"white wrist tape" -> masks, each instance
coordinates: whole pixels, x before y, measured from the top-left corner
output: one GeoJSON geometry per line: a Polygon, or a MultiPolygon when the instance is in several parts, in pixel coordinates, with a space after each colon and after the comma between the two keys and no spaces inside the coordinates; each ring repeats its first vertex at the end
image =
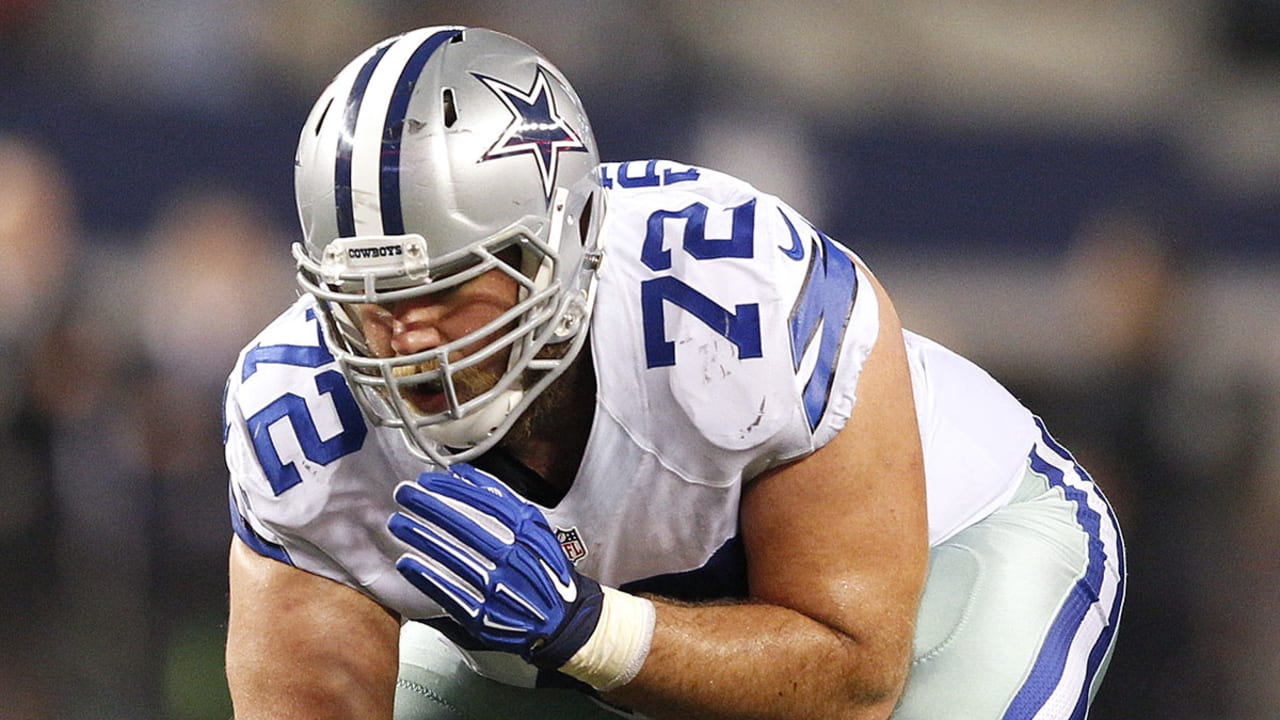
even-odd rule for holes
{"type": "Polygon", "coordinates": [[[606,692],[630,682],[638,673],[649,653],[656,617],[655,608],[649,600],[601,585],[604,596],[599,623],[587,642],[561,667],[560,671],[588,684],[599,691],[606,692]]]}

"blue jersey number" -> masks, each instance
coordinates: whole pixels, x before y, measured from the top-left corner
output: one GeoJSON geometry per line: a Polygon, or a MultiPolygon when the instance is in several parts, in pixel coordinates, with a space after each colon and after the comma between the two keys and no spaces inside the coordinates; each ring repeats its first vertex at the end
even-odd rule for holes
{"type": "Polygon", "coordinates": [[[661,174],[657,173],[659,160],[646,161],[642,172],[637,173],[633,166],[639,165],[640,161],[627,161],[616,166],[606,165],[601,166],[600,179],[603,186],[608,188],[618,187],[630,189],[661,186],[696,180],[700,175],[697,169],[688,167],[679,168],[664,166],[661,174]]]}
{"type": "MultiPolygon", "coordinates": [[[[740,304],[729,310],[677,278],[664,275],[641,282],[641,303],[647,368],[675,365],[675,346],[665,335],[665,314],[667,301],[681,308],[736,345],[740,359],[762,357],[761,335],[758,303],[740,304]]],[[[755,199],[732,209],[732,225],[729,238],[708,238],[706,234],[707,206],[696,202],[678,211],[657,211],[650,215],[641,252],[642,263],[656,272],[672,268],[672,251],[666,247],[666,225],[668,220],[683,220],[684,228],[681,244],[682,251],[697,261],[724,258],[752,258],[754,243],[755,199]]]]}
{"type": "MultiPolygon", "coordinates": [[[[326,440],[321,438],[305,398],[292,393],[284,394],[247,419],[248,430],[258,458],[273,491],[277,496],[301,482],[301,477],[293,462],[284,463],[272,440],[268,427],[282,419],[287,419],[307,461],[323,465],[361,449],[366,438],[367,428],[360,410],[351,391],[340,372],[332,369],[317,374],[314,381],[319,394],[329,396],[335,408],[341,428],[340,432],[326,440]]],[[[317,323],[317,346],[259,345],[248,351],[245,356],[242,379],[247,379],[257,371],[259,365],[269,363],[318,368],[331,362],[333,358],[326,348],[317,323]]],[[[317,322],[313,311],[307,310],[307,320],[317,322]]]]}

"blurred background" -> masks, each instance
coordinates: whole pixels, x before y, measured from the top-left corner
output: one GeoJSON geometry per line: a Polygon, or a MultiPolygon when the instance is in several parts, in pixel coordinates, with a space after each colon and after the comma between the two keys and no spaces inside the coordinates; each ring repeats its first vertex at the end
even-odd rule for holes
{"type": "Polygon", "coordinates": [[[219,413],[221,386],[239,348],[294,297],[288,246],[296,236],[291,162],[298,130],[315,96],[351,57],[381,38],[428,23],[479,24],[512,33],[542,50],[572,78],[591,113],[605,160],[670,157],[735,173],[782,197],[862,255],[891,290],[906,324],[978,360],[1026,400],[1099,480],[1123,517],[1131,571],[1128,604],[1110,674],[1091,718],[1276,719],[1280,712],[1280,279],[1280,6],[1272,0],[853,2],[523,0],[518,3],[307,0],[0,0],[0,717],[5,720],[229,718],[222,668],[228,527],[219,413]]]}

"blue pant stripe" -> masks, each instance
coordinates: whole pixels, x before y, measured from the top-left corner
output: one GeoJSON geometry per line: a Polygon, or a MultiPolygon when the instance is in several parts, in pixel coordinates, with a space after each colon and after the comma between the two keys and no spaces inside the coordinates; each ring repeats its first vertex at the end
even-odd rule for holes
{"type": "MultiPolygon", "coordinates": [[[[1050,485],[1062,490],[1066,498],[1076,505],[1076,520],[1089,535],[1087,567],[1084,576],[1079,579],[1056,617],[1030,675],[1006,711],[1005,720],[1020,720],[1033,717],[1043,707],[1061,681],[1073,641],[1090,608],[1100,600],[1105,576],[1106,549],[1101,538],[1102,523],[1107,522],[1116,534],[1116,558],[1119,569],[1119,580],[1114,601],[1109,609],[1107,626],[1103,628],[1090,651],[1085,678],[1070,717],[1074,720],[1083,720],[1087,711],[1089,690],[1113,639],[1124,595],[1124,563],[1123,548],[1114,514],[1102,497],[1106,517],[1088,505],[1089,491],[1067,483],[1065,472],[1039,455],[1038,449],[1033,449],[1030,458],[1032,469],[1048,478],[1050,485]]],[[[1048,433],[1041,421],[1036,418],[1045,447],[1073,466],[1074,472],[1096,492],[1088,475],[1048,433]]]]}
{"type": "MultiPolygon", "coordinates": [[[[1087,711],[1089,689],[1110,647],[1114,635],[1118,627],[1126,588],[1126,563],[1124,546],[1118,521],[1111,506],[1103,497],[1103,502],[1106,512],[1105,520],[1115,532],[1116,537],[1115,550],[1117,565],[1119,572],[1115,599],[1109,612],[1107,625],[1089,656],[1087,677],[1072,717],[1084,718],[1087,711]]],[[[1040,418],[1035,418],[1044,442],[1060,457],[1072,463],[1077,473],[1092,484],[1092,480],[1088,473],[1074,460],[1073,456],[1050,435],[1040,418]]],[[[1103,493],[1095,487],[1095,491],[1101,498],[1103,493]]]]}

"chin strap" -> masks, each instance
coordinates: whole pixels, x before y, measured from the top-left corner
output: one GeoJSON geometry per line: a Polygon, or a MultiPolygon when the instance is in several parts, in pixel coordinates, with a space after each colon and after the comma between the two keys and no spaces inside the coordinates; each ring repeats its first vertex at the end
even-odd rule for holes
{"type": "Polygon", "coordinates": [[[524,390],[511,389],[502,392],[475,412],[460,418],[446,421],[420,428],[422,434],[442,446],[454,448],[471,448],[488,437],[507,417],[520,402],[524,395],[524,390]]]}

